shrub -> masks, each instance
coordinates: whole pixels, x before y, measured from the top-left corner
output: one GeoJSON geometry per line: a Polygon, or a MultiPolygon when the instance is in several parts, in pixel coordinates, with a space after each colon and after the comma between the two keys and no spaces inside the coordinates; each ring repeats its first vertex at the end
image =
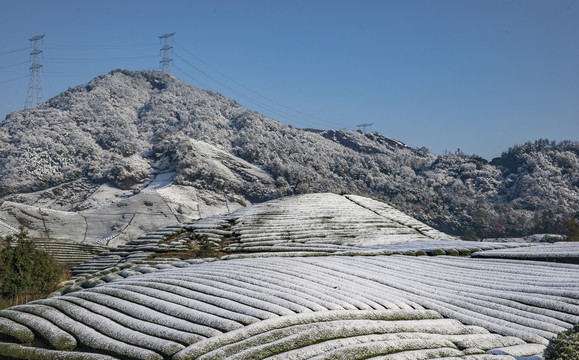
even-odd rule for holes
{"type": "Polygon", "coordinates": [[[438,248],[433,250],[428,254],[432,256],[446,255],[446,252],[444,250],[440,249],[439,250],[438,248]]]}
{"type": "Polygon", "coordinates": [[[545,359],[546,360],[575,360],[579,358],[579,324],[576,324],[573,328],[558,334],[556,338],[551,339],[543,354],[545,359]]]}
{"type": "Polygon", "coordinates": [[[458,250],[451,248],[446,250],[446,254],[450,256],[459,256],[460,254],[458,250]]]}
{"type": "Polygon", "coordinates": [[[469,256],[471,255],[471,251],[469,249],[465,249],[461,248],[457,250],[459,251],[459,254],[461,256],[469,256]]]}
{"type": "Polygon", "coordinates": [[[216,246],[213,242],[209,240],[207,235],[203,234],[203,235],[196,234],[195,232],[194,237],[198,244],[197,257],[202,258],[210,258],[218,256],[216,246]]]}

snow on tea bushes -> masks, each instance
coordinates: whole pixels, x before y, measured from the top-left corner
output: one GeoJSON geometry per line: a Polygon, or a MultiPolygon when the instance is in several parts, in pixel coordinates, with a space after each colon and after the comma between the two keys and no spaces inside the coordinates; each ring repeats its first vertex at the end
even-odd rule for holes
{"type": "MultiPolygon", "coordinates": [[[[487,282],[485,278],[471,282],[469,277],[458,276],[451,272],[438,272],[439,267],[430,268],[421,263],[423,258],[427,263],[432,262],[432,258],[391,257],[388,263],[383,262],[375,263],[375,259],[350,262],[350,258],[332,258],[320,265],[335,270],[340,269],[387,286],[392,291],[427,308],[434,309],[446,316],[458,319],[466,323],[479,325],[501,334],[518,336],[528,341],[543,343],[559,329],[568,327],[574,322],[578,321],[579,307],[573,303],[573,299],[577,299],[578,289],[560,291],[557,287],[549,290],[548,285],[536,292],[519,285],[516,278],[505,279],[502,283],[487,282]],[[537,316],[534,312],[540,312],[545,308],[556,311],[563,322],[556,320],[544,323],[545,318],[537,316]],[[511,306],[499,304],[504,299],[519,301],[531,305],[530,309],[515,309],[511,306]],[[477,302],[472,300],[471,296],[481,292],[482,287],[482,293],[488,297],[477,302]],[[553,293],[559,297],[544,295],[546,293],[553,293]],[[403,260],[398,263],[394,262],[397,258],[403,260]],[[526,290],[529,295],[519,293],[526,290]]],[[[569,272],[564,278],[574,277],[569,272]]],[[[492,275],[492,270],[485,275],[492,275]]],[[[456,259],[458,263],[464,259],[456,259]]]]}
{"type": "Polygon", "coordinates": [[[356,249],[364,247],[431,238],[452,238],[447,235],[439,232],[407,216],[387,205],[367,198],[361,204],[362,198],[329,194],[308,194],[271,201],[235,211],[230,215],[232,223],[230,230],[234,235],[230,246],[226,249],[237,252],[246,252],[313,251],[332,252],[356,249]]]}
{"type": "Polygon", "coordinates": [[[306,194],[271,201],[240,209],[226,216],[217,216],[205,219],[183,227],[190,231],[224,239],[230,244],[222,250],[234,254],[224,257],[228,259],[278,256],[289,257],[320,256],[331,254],[345,256],[358,255],[390,255],[394,253],[441,255],[467,256],[476,251],[524,246],[527,244],[515,243],[472,242],[456,240],[408,216],[384,203],[360,196],[328,194],[306,194]]]}
{"type": "Polygon", "coordinates": [[[345,197],[356,204],[369,210],[383,217],[398,223],[402,225],[410,227],[414,229],[429,238],[437,239],[452,238],[446,234],[435,229],[400,211],[385,203],[370,199],[370,198],[354,195],[346,195],[345,197]]]}
{"type": "Polygon", "coordinates": [[[141,263],[152,264],[162,263],[166,261],[174,262],[180,259],[165,259],[161,256],[159,260],[149,260],[154,255],[173,252],[185,252],[190,250],[186,243],[188,239],[179,239],[165,243],[170,239],[186,231],[181,225],[172,225],[144,235],[128,243],[101,253],[91,259],[71,268],[71,273],[75,276],[84,276],[89,275],[112,268],[122,268],[141,263]]]}
{"type": "Polygon", "coordinates": [[[474,342],[479,346],[479,351],[507,345],[518,345],[523,343],[520,339],[503,337],[498,335],[489,334],[486,330],[478,327],[466,326],[455,320],[441,318],[439,314],[432,311],[402,310],[391,310],[387,311],[336,311],[294,315],[269,320],[235,331],[204,340],[177,353],[173,359],[246,359],[271,357],[275,359],[307,359],[322,355],[345,359],[367,358],[370,353],[374,356],[397,352],[405,352],[410,350],[452,348],[455,356],[466,355],[461,351],[474,342]],[[366,351],[355,351],[357,346],[363,346],[366,351]]]}
{"type": "Polygon", "coordinates": [[[110,249],[109,247],[101,245],[84,242],[78,242],[56,239],[34,238],[32,240],[36,248],[41,249],[47,252],[60,262],[69,266],[73,266],[89,260],[93,258],[100,253],[102,253],[110,249]]]}
{"type": "Polygon", "coordinates": [[[77,342],[74,337],[62,330],[53,326],[50,322],[41,317],[32,314],[9,310],[4,310],[3,315],[8,319],[12,319],[24,325],[38,333],[41,333],[51,346],[58,350],[72,350],[77,346],[77,342]]]}
{"type": "Polygon", "coordinates": [[[33,343],[46,358],[60,358],[60,353],[92,352],[125,359],[179,359],[236,357],[242,359],[275,356],[279,358],[356,358],[358,353],[367,356],[397,356],[401,359],[422,359],[444,356],[463,358],[482,355],[489,359],[501,359],[500,355],[487,354],[486,350],[509,351],[533,355],[547,343],[547,339],[579,322],[579,265],[507,260],[393,255],[389,256],[340,256],[245,259],[204,262],[179,263],[181,267],[163,266],[64,295],[37,301],[0,311],[0,349],[6,349],[14,359],[31,359],[31,350],[17,343],[33,343]]]}
{"type": "Polygon", "coordinates": [[[34,334],[27,325],[22,325],[9,319],[8,317],[0,317],[0,334],[2,335],[0,338],[5,337],[23,343],[32,342],[34,339],[34,334]]]}
{"type": "Polygon", "coordinates": [[[0,342],[0,354],[4,356],[4,358],[11,359],[42,360],[58,359],[59,360],[118,360],[118,358],[97,353],[77,352],[73,352],[53,350],[42,348],[38,348],[16,345],[18,344],[4,343],[0,342]]]}
{"type": "MultiPolygon", "coordinates": [[[[307,194],[298,196],[279,199],[237,210],[230,214],[213,216],[192,223],[171,226],[143,235],[127,244],[113,249],[73,268],[72,273],[77,278],[107,275],[111,271],[131,268],[121,275],[139,275],[138,265],[154,266],[160,264],[170,265],[179,260],[168,256],[192,256],[191,252],[199,238],[204,237],[222,252],[232,253],[224,258],[296,257],[336,255],[346,256],[359,255],[373,256],[401,253],[408,255],[444,255],[467,256],[476,251],[524,246],[520,243],[498,243],[461,241],[439,232],[381,202],[358,196],[329,194],[307,194]]],[[[91,282],[77,285],[87,288],[97,284],[91,282]]]]}
{"type": "Polygon", "coordinates": [[[559,242],[561,243],[549,244],[545,244],[529,247],[506,249],[500,249],[482,253],[475,254],[474,257],[489,258],[498,258],[509,259],[526,260],[549,261],[579,264],[579,243],[569,242],[559,242]]]}
{"type": "MultiPolygon", "coordinates": [[[[552,266],[545,264],[498,263],[492,260],[484,261],[460,258],[405,257],[401,256],[381,257],[335,257],[282,259],[275,258],[216,262],[174,270],[168,275],[163,274],[164,278],[178,277],[182,279],[193,276],[207,286],[219,287],[238,297],[243,294],[257,298],[297,312],[313,311],[295,304],[307,304],[305,300],[297,300],[294,294],[287,294],[276,290],[274,285],[286,283],[298,290],[296,294],[308,294],[308,301],[318,298],[318,305],[322,306],[320,293],[332,297],[337,304],[347,303],[357,309],[385,309],[401,302],[435,309],[449,317],[460,316],[462,322],[491,326],[495,332],[518,336],[530,341],[543,343],[554,334],[568,328],[573,323],[579,321],[579,276],[576,268],[552,266]],[[484,267],[475,271],[468,268],[471,264],[484,267]],[[260,285],[252,291],[251,282],[260,285]]],[[[162,274],[157,273],[144,275],[138,278],[143,280],[162,274]]]]}

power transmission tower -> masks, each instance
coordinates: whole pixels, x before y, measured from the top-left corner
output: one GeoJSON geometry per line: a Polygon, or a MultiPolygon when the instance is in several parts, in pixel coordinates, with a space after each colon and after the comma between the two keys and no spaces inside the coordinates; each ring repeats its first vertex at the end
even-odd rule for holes
{"type": "Polygon", "coordinates": [[[29,39],[33,46],[32,52],[30,53],[32,61],[30,68],[30,77],[25,104],[25,109],[31,109],[43,103],[44,103],[44,98],[41,74],[42,65],[40,63],[40,56],[43,52],[40,48],[39,41],[43,39],[45,35],[38,35],[29,39]]]}
{"type": "Polygon", "coordinates": [[[367,128],[373,125],[373,123],[365,123],[357,125],[357,127],[361,128],[364,133],[366,133],[367,128]]]}
{"type": "Polygon", "coordinates": [[[159,37],[163,43],[163,47],[160,49],[162,53],[162,60],[160,61],[161,67],[161,71],[168,72],[166,73],[171,73],[171,64],[173,60],[170,56],[170,51],[173,47],[169,45],[169,41],[173,36],[176,33],[169,33],[159,36],[159,37]]]}

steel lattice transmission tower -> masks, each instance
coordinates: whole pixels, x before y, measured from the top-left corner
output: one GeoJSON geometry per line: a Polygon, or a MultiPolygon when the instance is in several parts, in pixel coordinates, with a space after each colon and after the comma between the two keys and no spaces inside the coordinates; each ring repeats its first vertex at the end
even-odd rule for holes
{"type": "Polygon", "coordinates": [[[175,33],[169,33],[159,36],[164,46],[160,49],[162,53],[162,60],[160,61],[161,67],[161,71],[168,72],[166,73],[171,73],[171,64],[173,60],[170,56],[170,51],[173,47],[169,45],[169,40],[172,39],[172,38],[175,33]]]}
{"type": "Polygon", "coordinates": [[[368,128],[374,124],[375,123],[365,123],[357,125],[358,128],[361,128],[364,133],[366,133],[367,129],[368,128]]]}
{"type": "Polygon", "coordinates": [[[43,39],[45,35],[40,35],[30,38],[29,40],[33,46],[32,52],[30,53],[32,61],[30,68],[30,78],[25,105],[25,109],[30,109],[44,103],[44,97],[41,73],[42,66],[40,63],[40,56],[43,52],[40,48],[39,41],[43,39]]]}

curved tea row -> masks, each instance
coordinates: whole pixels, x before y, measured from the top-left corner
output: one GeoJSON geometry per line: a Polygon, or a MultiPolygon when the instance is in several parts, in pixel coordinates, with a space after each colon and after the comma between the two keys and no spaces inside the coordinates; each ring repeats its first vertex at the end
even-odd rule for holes
{"type": "MultiPolygon", "coordinates": [[[[329,354],[351,354],[350,347],[375,356],[404,352],[419,351],[420,356],[480,356],[468,353],[453,340],[423,336],[409,338],[412,344],[425,343],[432,345],[409,345],[401,338],[397,341],[374,330],[387,325],[377,323],[370,317],[385,313],[405,314],[399,320],[408,321],[415,316],[441,317],[426,309],[434,310],[446,318],[428,331],[417,325],[409,332],[460,335],[446,330],[446,326],[461,324],[480,327],[513,341],[490,346],[474,341],[471,347],[480,350],[513,346],[529,355],[539,353],[549,338],[579,322],[579,265],[447,257],[379,256],[239,259],[192,264],[179,268],[152,267],[136,276],[121,277],[94,287],[0,311],[0,334],[15,343],[0,343],[0,351],[10,351],[12,358],[28,359],[32,348],[18,346],[17,342],[35,344],[35,351],[44,353],[45,358],[60,358],[49,351],[64,352],[66,356],[77,356],[77,352],[101,354],[118,358],[141,359],[186,359],[201,356],[200,349],[206,349],[207,358],[213,358],[212,351],[243,346],[248,352],[238,358],[255,358],[265,346],[264,354],[291,352],[304,356],[327,350],[329,354]],[[344,332],[342,336],[320,322],[317,314],[330,314],[339,321],[358,316],[355,333],[344,332]],[[301,333],[297,324],[284,326],[284,330],[273,338],[267,329],[269,323],[284,324],[295,317],[309,319],[316,331],[301,333]],[[312,343],[295,341],[295,337],[313,339],[312,343]],[[227,345],[211,347],[214,342],[227,345]]],[[[345,322],[340,329],[349,328],[345,322]]]]}
{"type": "Polygon", "coordinates": [[[347,250],[355,250],[372,246],[435,238],[452,238],[406,215],[384,203],[358,196],[329,194],[306,194],[255,205],[232,213],[233,223],[230,230],[233,234],[232,242],[227,249],[236,252],[271,252],[294,251],[310,251],[333,252],[347,250]]]}
{"type": "MultiPolygon", "coordinates": [[[[491,349],[520,346],[525,344],[521,339],[492,334],[480,327],[466,326],[455,320],[445,319],[433,311],[387,310],[385,311],[336,311],[307,313],[266,320],[254,325],[204,340],[177,353],[173,359],[248,359],[255,358],[286,359],[365,359],[371,356],[390,355],[391,359],[397,356],[408,359],[415,358],[425,359],[450,356],[461,357],[468,355],[480,355],[491,349]]],[[[527,349],[533,352],[537,349],[527,349]]]]}
{"type": "Polygon", "coordinates": [[[486,258],[500,258],[505,259],[528,260],[544,261],[568,263],[579,264],[579,243],[575,242],[561,242],[563,243],[547,244],[542,244],[537,246],[506,249],[499,249],[481,253],[473,254],[473,257],[486,258]]]}
{"type": "Polygon", "coordinates": [[[326,194],[307,194],[275,200],[236,210],[229,214],[209,217],[192,223],[171,226],[143,235],[127,244],[111,250],[73,268],[72,273],[76,276],[89,276],[109,268],[162,263],[169,264],[178,260],[174,258],[164,259],[169,254],[187,253],[196,245],[198,236],[204,236],[222,252],[230,253],[227,258],[296,256],[355,255],[389,255],[395,253],[403,253],[411,255],[456,255],[467,256],[473,252],[498,248],[527,246],[519,243],[488,243],[459,241],[424,224],[381,202],[359,196],[326,194]]]}

